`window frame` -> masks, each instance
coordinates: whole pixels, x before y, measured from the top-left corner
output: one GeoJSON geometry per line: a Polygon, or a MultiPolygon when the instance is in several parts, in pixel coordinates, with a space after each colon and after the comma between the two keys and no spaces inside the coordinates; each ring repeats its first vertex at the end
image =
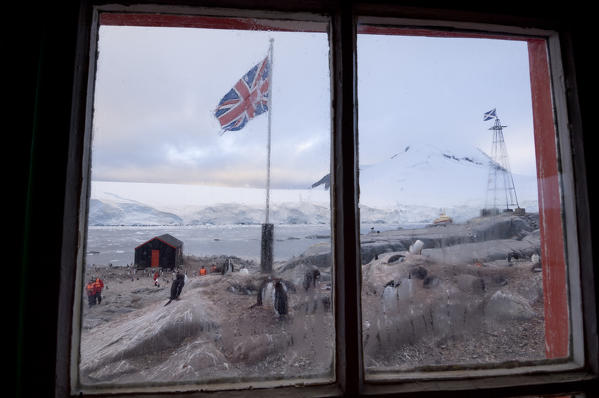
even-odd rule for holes
{"type": "MultiPolygon", "coordinates": [[[[568,287],[567,272],[571,280],[579,280],[576,231],[576,219],[567,215],[574,214],[575,204],[571,197],[566,197],[563,192],[570,192],[573,187],[571,183],[572,167],[567,161],[560,160],[560,154],[563,150],[558,147],[559,139],[567,150],[569,132],[563,120],[567,115],[557,113],[558,108],[553,106],[554,85],[560,83],[558,79],[551,80],[551,70],[561,76],[561,66],[559,62],[550,63],[552,53],[549,49],[551,43],[555,43],[553,51],[559,53],[559,44],[555,44],[557,37],[556,33],[546,30],[530,29],[524,30],[511,27],[495,27],[497,33],[474,26],[457,24],[449,25],[441,21],[436,22],[374,17],[359,17],[358,22],[358,34],[367,34],[412,37],[458,38],[512,40],[526,43],[530,67],[535,144],[540,211],[541,237],[541,256],[544,260],[543,272],[545,304],[545,319],[546,331],[551,331],[545,341],[548,362],[564,362],[571,358],[579,365],[584,361],[579,350],[582,344],[579,321],[576,325],[569,315],[573,313],[580,313],[581,308],[571,306],[579,304],[579,286],[568,287]],[[557,121],[563,121],[560,129],[557,121]]],[[[373,376],[377,380],[383,380],[386,376],[373,376]]],[[[416,378],[419,373],[413,371],[411,377],[416,378]]],[[[431,371],[431,375],[447,373],[431,371]]],[[[401,378],[408,377],[409,372],[404,372],[401,378]]],[[[554,97],[560,97],[558,91],[554,97]]]]}
{"type": "MultiPolygon", "coordinates": [[[[72,389],[72,380],[76,380],[77,357],[71,348],[78,346],[80,321],[74,317],[81,302],[75,293],[75,286],[81,286],[80,264],[82,262],[87,214],[92,104],[96,49],[91,43],[96,43],[97,9],[137,10],[140,12],[162,10],[218,15],[302,19],[310,12],[330,17],[331,98],[332,96],[331,195],[336,349],[335,357],[336,382],[327,385],[287,386],[269,389],[280,383],[265,383],[262,396],[303,395],[439,394],[459,390],[465,393],[483,390],[493,395],[566,391],[574,384],[597,379],[599,373],[593,265],[590,248],[579,236],[590,239],[590,211],[583,154],[582,124],[574,82],[573,65],[562,60],[572,60],[572,45],[567,34],[554,21],[379,4],[348,4],[299,2],[298,5],[273,5],[273,2],[224,0],[222,8],[199,8],[205,2],[207,7],[213,5],[209,0],[192,6],[157,5],[106,6],[103,2],[82,1],[78,26],[60,268],[55,395],[72,396],[82,391],[72,389]],[[564,191],[561,193],[564,208],[564,243],[572,249],[567,251],[567,264],[580,264],[580,267],[568,267],[572,321],[583,326],[576,330],[571,327],[573,364],[534,367],[528,372],[491,373],[473,377],[471,372],[454,373],[454,378],[438,377],[427,380],[390,380],[379,383],[365,382],[362,358],[359,247],[357,102],[357,20],[376,20],[384,16],[430,28],[477,30],[483,32],[547,35],[553,104],[558,129],[558,151],[561,163],[564,191]],[[564,197],[574,193],[574,198],[563,201],[564,197]]],[[[211,396],[228,396],[232,391],[211,392],[211,396]]],[[[153,389],[152,392],[164,392],[170,389],[153,389]]],[[[252,390],[237,391],[240,396],[252,390]]]]}
{"type": "MultiPolygon", "coordinates": [[[[332,385],[331,380],[325,378],[228,382],[219,382],[202,385],[196,384],[175,384],[168,386],[160,385],[148,387],[135,385],[109,387],[95,386],[82,386],[79,380],[79,348],[81,337],[81,310],[83,291],[83,261],[86,251],[87,223],[91,188],[91,169],[93,122],[93,109],[95,89],[98,48],[98,38],[100,26],[150,26],[163,27],[172,26],[199,27],[217,27],[229,29],[250,29],[249,19],[259,23],[260,29],[266,29],[286,31],[297,27],[297,31],[320,32],[320,27],[325,24],[330,25],[328,17],[310,13],[295,13],[291,15],[284,13],[266,13],[262,11],[234,10],[196,7],[192,9],[181,7],[139,6],[100,5],[91,7],[91,22],[89,26],[89,35],[86,83],[86,100],[87,104],[82,137],[83,141],[81,168],[82,172],[81,190],[79,198],[78,227],[78,243],[75,247],[76,259],[74,286],[70,363],[71,393],[149,393],[159,391],[218,391],[281,387],[292,385],[332,385]],[[102,24],[103,19],[108,23],[102,24]]],[[[64,267],[69,266],[63,262],[64,267]]]]}

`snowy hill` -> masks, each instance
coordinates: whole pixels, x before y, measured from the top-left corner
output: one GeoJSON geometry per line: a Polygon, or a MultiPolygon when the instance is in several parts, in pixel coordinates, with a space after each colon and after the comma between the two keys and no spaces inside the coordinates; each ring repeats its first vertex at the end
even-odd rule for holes
{"type": "MultiPolygon", "coordinates": [[[[253,206],[238,204],[226,203],[228,204],[217,204],[212,206],[200,207],[186,216],[187,223],[192,224],[260,224],[264,222],[265,214],[264,206],[253,206]]],[[[286,203],[275,204],[271,207],[270,216],[270,222],[277,224],[325,224],[330,222],[330,212],[328,206],[304,202],[290,202],[286,203]]]]}
{"type": "MultiPolygon", "coordinates": [[[[458,149],[438,148],[432,145],[419,145],[417,146],[407,146],[387,159],[375,164],[362,166],[360,172],[360,203],[377,208],[390,208],[405,205],[421,205],[445,208],[468,206],[479,208],[484,207],[488,175],[488,160],[477,148],[464,146],[458,149]]],[[[525,176],[513,174],[513,176],[519,200],[528,202],[537,200],[536,176],[525,176]]]]}
{"type": "MultiPolygon", "coordinates": [[[[462,222],[479,215],[485,203],[488,173],[488,160],[478,148],[440,149],[432,145],[413,145],[402,148],[391,156],[376,163],[362,166],[360,170],[360,215],[362,224],[394,224],[429,223],[443,211],[457,222],[462,222]]],[[[93,182],[89,216],[89,225],[162,225],[185,224],[261,224],[264,220],[264,189],[192,186],[185,185],[93,182]]],[[[325,224],[330,222],[329,197],[329,176],[325,175],[309,189],[272,190],[270,221],[276,224],[325,224]]],[[[513,175],[520,206],[531,212],[538,212],[536,176],[513,175]]]]}
{"type": "MultiPolygon", "coordinates": [[[[433,145],[411,145],[403,148],[388,158],[374,164],[360,166],[360,201],[361,219],[363,223],[425,223],[434,220],[442,210],[457,222],[462,222],[479,215],[485,204],[487,187],[489,163],[488,158],[476,147],[445,148],[441,149],[433,145]]],[[[536,176],[512,174],[520,206],[525,208],[530,212],[538,212],[537,185],[536,176]]],[[[329,180],[328,175],[313,185],[322,189],[329,180]]]]}
{"type": "Polygon", "coordinates": [[[174,214],[158,210],[145,204],[115,196],[112,200],[105,198],[102,200],[90,198],[89,215],[89,225],[99,226],[100,225],[159,225],[182,224],[183,220],[178,216],[174,214]]]}

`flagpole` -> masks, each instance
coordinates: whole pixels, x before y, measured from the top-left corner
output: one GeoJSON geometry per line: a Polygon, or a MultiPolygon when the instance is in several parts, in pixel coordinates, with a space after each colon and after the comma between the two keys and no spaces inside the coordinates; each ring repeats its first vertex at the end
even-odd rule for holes
{"type": "Polygon", "coordinates": [[[267,169],[266,192],[266,207],[265,224],[269,224],[270,186],[270,169],[271,147],[271,137],[272,103],[273,69],[273,45],[274,39],[270,37],[269,56],[269,77],[268,100],[268,117],[267,160],[267,169]]]}
{"type": "Polygon", "coordinates": [[[273,270],[273,243],[274,225],[269,222],[270,190],[270,168],[271,146],[271,130],[272,110],[273,54],[273,45],[274,39],[270,37],[269,56],[269,68],[268,105],[267,157],[266,196],[265,222],[262,226],[261,253],[261,272],[270,274],[273,270]]]}

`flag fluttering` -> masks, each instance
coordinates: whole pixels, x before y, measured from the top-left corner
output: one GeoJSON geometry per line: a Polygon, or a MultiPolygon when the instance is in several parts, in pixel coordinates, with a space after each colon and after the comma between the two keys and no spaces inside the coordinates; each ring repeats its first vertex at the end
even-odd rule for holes
{"type": "Polygon", "coordinates": [[[262,226],[261,257],[260,270],[264,272],[272,273],[273,245],[273,233],[274,225],[269,223],[270,183],[271,132],[272,108],[272,93],[273,43],[275,39],[271,38],[268,54],[262,61],[249,70],[219,102],[214,114],[221,126],[221,135],[228,131],[239,131],[253,118],[268,111],[266,179],[266,193],[265,222],[262,226]]]}
{"type": "Polygon", "coordinates": [[[484,114],[483,120],[486,121],[490,120],[494,118],[496,118],[496,108],[493,109],[485,113],[484,114]]]}
{"type": "Polygon", "coordinates": [[[269,56],[248,71],[220,101],[214,113],[220,124],[223,132],[228,131],[237,131],[242,129],[248,122],[256,116],[268,111],[268,104],[270,77],[270,73],[269,56]]]}

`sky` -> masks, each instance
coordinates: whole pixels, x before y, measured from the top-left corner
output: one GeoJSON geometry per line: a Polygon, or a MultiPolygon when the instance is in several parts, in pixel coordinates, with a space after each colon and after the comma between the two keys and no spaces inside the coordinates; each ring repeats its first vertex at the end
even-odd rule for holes
{"type": "Polygon", "coordinates": [[[257,116],[240,131],[220,134],[220,126],[213,113],[220,100],[244,74],[267,55],[270,37],[274,38],[274,49],[271,159],[272,187],[305,188],[328,172],[330,165],[330,105],[328,43],[326,34],[195,29],[181,28],[101,27],[94,107],[92,177],[96,180],[199,184],[250,187],[264,186],[266,178],[267,113],[257,116]]]}
{"type": "MultiPolygon", "coordinates": [[[[272,189],[305,189],[330,171],[331,106],[328,39],[326,33],[247,31],[175,28],[102,26],[99,33],[98,56],[94,103],[92,153],[92,180],[205,185],[232,187],[264,187],[266,176],[267,113],[258,116],[239,131],[220,134],[220,126],[213,113],[219,101],[246,72],[266,56],[270,38],[274,39],[272,118],[272,189]]],[[[525,42],[482,39],[460,39],[367,35],[358,35],[358,94],[359,160],[365,166],[388,158],[408,145],[424,143],[450,148],[471,145],[490,153],[492,122],[483,122],[483,114],[494,107],[506,128],[504,133],[513,173],[535,175],[533,134],[527,47],[525,42]]]]}
{"type": "Polygon", "coordinates": [[[377,157],[385,153],[382,149],[388,147],[391,152],[397,152],[409,144],[427,143],[450,149],[471,145],[491,154],[492,134],[488,129],[494,121],[483,121],[483,113],[495,108],[503,125],[509,126],[503,130],[512,172],[535,176],[534,146],[530,81],[527,46],[525,42],[503,40],[443,38],[378,35],[358,35],[358,88],[360,161],[365,164],[379,161],[377,157]]]}

